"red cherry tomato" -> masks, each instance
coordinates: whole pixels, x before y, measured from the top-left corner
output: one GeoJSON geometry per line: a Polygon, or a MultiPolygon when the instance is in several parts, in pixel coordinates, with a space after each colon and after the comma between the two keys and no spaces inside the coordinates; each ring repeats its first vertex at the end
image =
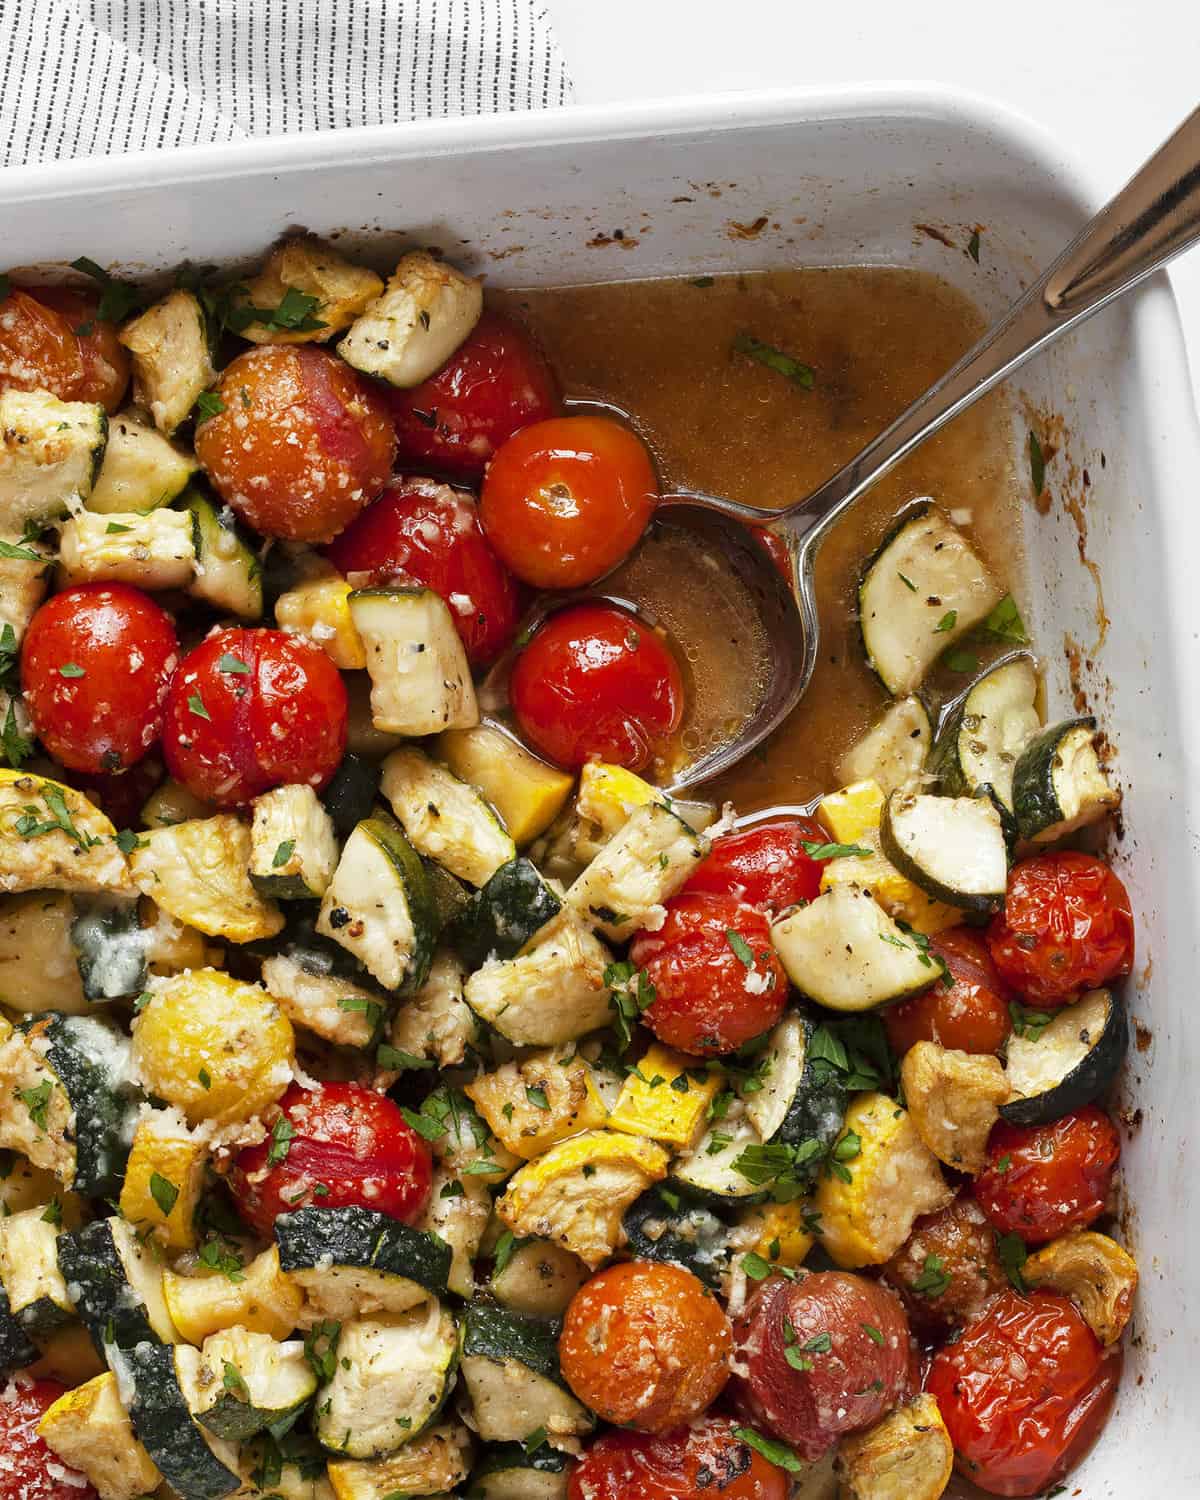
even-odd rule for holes
{"type": "Polygon", "coordinates": [[[102,403],[110,414],[118,410],[129,379],[129,355],[119,342],[114,323],[96,318],[97,298],[66,287],[14,288],[0,302],[0,390],[47,390],[63,400],[102,403]]]}
{"type": "Polygon", "coordinates": [[[921,1335],[944,1336],[950,1328],[972,1319],[995,1293],[1010,1285],[997,1251],[994,1230],[967,1189],[945,1207],[918,1219],[904,1245],[882,1267],[883,1277],[900,1298],[915,1330],[921,1335]]]}
{"type": "Polygon", "coordinates": [[[400,464],[431,468],[468,482],[478,481],[496,450],[518,430],[557,415],[560,403],[554,375],[529,334],[511,319],[486,309],[468,338],[437,373],[413,389],[388,391],[384,396],[395,420],[400,464]]]}
{"type": "Polygon", "coordinates": [[[305,783],[319,789],[328,782],[344,755],[347,731],[347,695],[341,676],[323,651],[293,636],[269,629],[228,629],[215,632],[182,661],[170,687],[164,729],[164,753],[169,773],[198,797],[219,807],[238,807],[277,784],[305,783]]]}
{"type": "Polygon", "coordinates": [[[1003,1496],[1036,1496],[1052,1486],[1080,1460],[1105,1423],[1119,1379],[1121,1364],[1119,1348],[1104,1350],[1080,1313],[1066,1297],[1037,1291],[1025,1296],[1006,1290],[993,1299],[982,1314],[934,1356],[926,1386],[935,1397],[957,1453],[958,1468],[986,1492],[1003,1496]]]}
{"type": "Polygon", "coordinates": [[[1030,1243],[1042,1244],[1062,1234],[1091,1224],[1104,1211],[1120,1153],[1120,1138],[1109,1117],[1093,1103],[1046,1125],[1020,1127],[1001,1121],[992,1130],[988,1144],[988,1165],[973,1183],[976,1200],[991,1223],[1002,1233],[1014,1232],[1030,1243]]]}
{"type": "Polygon", "coordinates": [[[791,817],[766,822],[721,836],[714,841],[710,855],[700,863],[683,888],[683,893],[732,894],[751,904],[774,912],[799,902],[814,900],[819,893],[823,861],[813,859],[802,846],[806,843],[826,844],[827,834],[813,818],[791,817]]]}
{"type": "Polygon", "coordinates": [[[787,1500],[791,1487],[787,1473],[766,1460],[735,1434],[735,1424],[725,1417],[709,1415],[669,1433],[656,1436],[610,1430],[594,1441],[574,1466],[568,1480],[567,1500],[678,1500],[787,1500]]]}
{"type": "Polygon", "coordinates": [[[482,665],[494,659],[515,637],[522,609],[522,590],[494,553],[480,527],[474,502],[459,492],[425,479],[394,482],[326,550],[332,564],[357,586],[370,586],[397,578],[415,580],[444,597],[472,665],[482,665]]]}
{"type": "Polygon", "coordinates": [[[277,1137],[277,1122],[285,1118],[292,1130],[285,1157],[271,1164],[273,1139],[241,1150],[230,1173],[238,1210],[250,1227],[269,1238],[276,1218],[301,1206],[336,1208],[355,1206],[376,1210],[409,1224],[418,1220],[428,1202],[432,1174],[432,1156],[427,1142],[408,1125],[396,1104],[383,1095],[351,1082],[326,1082],[311,1090],[293,1083],[264,1121],[277,1137]]]}
{"type": "Polygon", "coordinates": [[[633,941],[629,957],[655,987],[656,998],[640,1017],[661,1041],[684,1052],[704,1056],[730,1052],[777,1024],[787,997],[787,978],[771,944],[767,919],[759,910],[731,896],[699,894],[677,896],[666,904],[666,920],[659,931],[641,931],[633,941]]]}
{"type": "Polygon", "coordinates": [[[636,433],[609,418],[590,416],[556,417],[521,429],[498,450],[487,471],[481,497],[481,517],[486,534],[504,562],[519,577],[538,588],[564,589],[584,587],[612,570],[636,544],[651,519],[659,494],[650,454],[636,433]]]}
{"type": "Polygon", "coordinates": [[[54,1380],[31,1380],[18,1376],[3,1394],[0,1404],[0,1500],[97,1500],[97,1493],[81,1473],[64,1464],[36,1433],[37,1424],[48,1408],[65,1393],[66,1387],[54,1380]]]}
{"type": "Polygon", "coordinates": [[[930,1041],[949,1049],[977,1053],[995,1053],[1013,1029],[1008,1004],[1016,998],[999,974],[982,936],[966,927],[953,927],[930,940],[930,950],[944,961],[952,983],[940,977],[923,992],[880,1012],[893,1050],[901,1056],[918,1041],[930,1041]]]}
{"type": "Polygon", "coordinates": [[[987,939],[992,958],[1007,982],[1031,1001],[1046,1008],[1066,1004],[1083,992],[1131,971],[1134,953],[1134,927],[1129,897],[1122,882],[1108,866],[1092,856],[1070,849],[1022,860],[1010,872],[1005,906],[988,927],[987,939]]]}
{"type": "Polygon", "coordinates": [[[547,759],[574,770],[594,756],[638,772],[666,749],[664,743],[679,727],[683,713],[682,675],[671,651],[659,635],[628,612],[611,605],[583,604],[557,611],[537,631],[515,661],[510,682],[510,696],[518,727],[528,743],[547,759]]]}
{"type": "Polygon", "coordinates": [[[27,704],[37,736],[56,761],[73,770],[89,773],[118,771],[138,763],[159,737],[163,726],[164,704],[179,655],[172,620],[147,594],[122,583],[92,583],[69,588],[51,597],[33,616],[22,646],[21,670],[27,704]]]}

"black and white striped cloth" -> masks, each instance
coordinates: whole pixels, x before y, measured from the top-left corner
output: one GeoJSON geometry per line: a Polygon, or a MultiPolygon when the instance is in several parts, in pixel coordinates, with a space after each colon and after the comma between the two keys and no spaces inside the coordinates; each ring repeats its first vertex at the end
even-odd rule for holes
{"type": "Polygon", "coordinates": [[[556,106],[570,101],[570,83],[542,0],[0,0],[0,165],[238,140],[251,136],[381,123],[438,115],[461,115],[556,106]]]}

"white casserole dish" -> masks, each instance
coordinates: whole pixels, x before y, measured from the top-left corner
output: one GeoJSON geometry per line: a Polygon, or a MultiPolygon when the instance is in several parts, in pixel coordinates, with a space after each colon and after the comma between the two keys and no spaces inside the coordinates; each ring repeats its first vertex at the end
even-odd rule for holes
{"type": "MultiPolygon", "coordinates": [[[[718,98],[517,116],[450,120],[8,171],[0,178],[4,265],[65,262],[82,253],[133,273],[254,256],[289,225],[376,239],[381,260],[399,237],[435,244],[497,284],[559,283],[766,268],[788,264],[883,264],[930,268],[966,289],[990,318],[1069,237],[1112,184],[1085,183],[1038,132],[985,104],[940,90],[859,89],[718,98]],[[974,225],[984,225],[982,266],[914,226],[945,226],[962,246],[974,225]],[[751,239],[730,231],[763,215],[768,224],[751,239]]],[[[1020,374],[1013,404],[1063,418],[1063,446],[1047,471],[1054,502],[1047,516],[1026,510],[1028,570],[1022,601],[1046,661],[1051,706],[1066,707],[1076,688],[1085,693],[1116,744],[1129,832],[1115,850],[1140,922],[1130,1010],[1148,1030],[1130,1056],[1128,1114],[1141,1122],[1125,1135],[1126,1227],[1143,1275],[1118,1408],[1099,1446],[1068,1488],[1093,1500],[1157,1493],[1200,1495],[1200,1449],[1192,1407],[1200,1356],[1200,1284],[1191,1261],[1200,1243],[1200,1192],[1193,1191],[1197,1081],[1188,1064],[1200,951],[1200,637],[1195,626],[1200,444],[1175,304],[1162,276],[1020,374]],[[1068,657],[1073,640],[1083,660],[1073,685],[1068,657]],[[1100,640],[1098,589],[1111,624],[1100,640]],[[1080,534],[1095,572],[1080,565],[1080,534]],[[1074,521],[1062,499],[1079,500],[1074,521]]],[[[1013,459],[1025,484],[1025,421],[1014,423],[1013,459]]]]}

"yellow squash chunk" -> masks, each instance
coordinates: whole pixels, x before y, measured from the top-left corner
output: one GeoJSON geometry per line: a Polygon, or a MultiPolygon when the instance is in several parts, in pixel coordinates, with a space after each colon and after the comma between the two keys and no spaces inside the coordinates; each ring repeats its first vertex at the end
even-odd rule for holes
{"type": "Polygon", "coordinates": [[[250,880],[251,840],[250,829],[230,813],[151,830],[142,836],[143,847],[135,849],[130,860],[136,886],[169,914],[208,935],[239,943],[272,937],[282,929],[285,920],[277,904],[261,897],[250,880]]]}
{"type": "Polygon", "coordinates": [[[317,299],[310,320],[322,326],[292,330],[266,322],[253,322],[240,331],[243,338],[255,343],[289,343],[324,342],[350,324],[383,290],[383,280],[370,269],[351,263],[315,236],[305,235],[285,239],[274,248],[259,271],[245,284],[245,295],[237,304],[276,311],[289,292],[317,299]]]}
{"type": "Polygon", "coordinates": [[[841,1482],[840,1500],[939,1500],[950,1481],[953,1467],[953,1446],[935,1398],[923,1392],[911,1405],[898,1408],[871,1428],[841,1440],[836,1465],[841,1482]]]}
{"type": "Polygon", "coordinates": [[[630,815],[639,807],[656,801],[663,802],[667,800],[663,792],[624,767],[601,762],[588,762],[581,771],[577,801],[577,809],[580,816],[595,822],[606,835],[612,836],[627,822],[630,815]]]}
{"type": "Polygon", "coordinates": [[[105,1361],[98,1353],[90,1335],[80,1322],[72,1322],[57,1329],[38,1341],[42,1356],[26,1369],[33,1379],[53,1379],[69,1387],[80,1386],[106,1370],[105,1361]]]}
{"type": "Polygon", "coordinates": [[[291,1025],[275,1001],[259,986],[242,982],[214,969],[201,969],[152,983],[152,1001],[138,1014],[133,1031],[133,1057],[139,1075],[151,1093],[180,1109],[193,1126],[208,1120],[224,1126],[258,1116],[283,1093],[293,1075],[294,1037],[291,1025]]]}
{"type": "Polygon", "coordinates": [[[334,1461],[328,1465],[328,1475],[336,1500],[404,1500],[410,1496],[443,1495],[466,1478],[470,1467],[472,1440],[468,1429],[459,1422],[445,1422],[424,1432],[384,1458],[366,1461],[334,1461]]]}
{"type": "Polygon", "coordinates": [[[284,1340],[301,1322],[304,1300],[302,1291],[281,1268],[277,1246],[270,1247],[244,1267],[236,1281],[219,1271],[201,1276],[185,1276],[169,1269],[163,1271],[163,1292],[170,1318],[183,1339],[199,1347],[209,1335],[236,1326],[284,1340]]]}
{"type": "Polygon", "coordinates": [[[1011,1091],[1005,1071],[997,1057],[946,1049],[927,1041],[919,1041],[905,1054],[901,1067],[901,1080],[908,1111],[923,1142],[938,1159],[957,1170],[975,1175],[983,1171],[987,1161],[987,1139],[999,1116],[999,1106],[1008,1100],[1011,1091]]]}
{"type": "Polygon", "coordinates": [[[306,636],[322,649],[340,670],[362,670],[367,665],[365,648],[352,619],[348,603],[351,586],[343,577],[335,576],[310,579],[280,596],[275,605],[276,625],[286,633],[306,636]]]}
{"type": "Polygon", "coordinates": [[[133,1432],[129,1416],[121,1402],[114,1373],[105,1372],[63,1395],[48,1408],[38,1424],[37,1433],[62,1462],[86,1475],[102,1500],[138,1500],[156,1489],[162,1476],[133,1432]]]}
{"type": "Polygon", "coordinates": [[[756,1235],[751,1249],[771,1265],[795,1268],[803,1263],[814,1242],[814,1234],[805,1228],[806,1215],[811,1214],[811,1205],[799,1199],[783,1203],[767,1203],[753,1206],[743,1211],[739,1219],[739,1228],[756,1235]]]}
{"type": "Polygon", "coordinates": [[[64,1228],[76,1228],[82,1220],[83,1200],[73,1193],[64,1193],[61,1182],[52,1171],[34,1165],[26,1158],[20,1155],[9,1158],[7,1175],[0,1179],[0,1220],[29,1208],[45,1204],[56,1197],[62,1207],[64,1228]]]}
{"type": "Polygon", "coordinates": [[[539,1156],[561,1139],[603,1126],[607,1113],[594,1084],[591,1069],[583,1059],[560,1050],[535,1053],[518,1062],[512,1061],[464,1086],[464,1092],[471,1098],[498,1139],[512,1152],[527,1159],[539,1156]]]}
{"type": "Polygon", "coordinates": [[[1139,1278],[1138,1267],[1132,1257],[1109,1236],[1092,1231],[1076,1231],[1056,1239],[1029,1256],[1022,1271],[1029,1285],[1042,1287],[1071,1297],[1077,1304],[1096,1336],[1106,1345],[1116,1343],[1130,1318],[1139,1278]]]}
{"type": "Polygon", "coordinates": [[[696,1061],[655,1042],[638,1063],[637,1071],[627,1075],[608,1122],[612,1129],[682,1147],[693,1145],[703,1126],[708,1106],[722,1087],[723,1080],[720,1074],[688,1077],[687,1069],[696,1070],[696,1061]]]}
{"type": "Polygon", "coordinates": [[[133,894],[127,863],[114,841],[116,830],[107,817],[82,793],[55,781],[29,773],[0,768],[0,892],[42,890],[133,894]]]}
{"type": "Polygon", "coordinates": [[[908,1112],[893,1099],[876,1091],[856,1095],[846,1114],[842,1141],[857,1135],[859,1151],[851,1156],[843,1145],[840,1163],[850,1181],[837,1173],[822,1177],[813,1204],[821,1217],[822,1245],[839,1265],[848,1270],[889,1260],[906,1240],[917,1217],[945,1206],[953,1197],[953,1189],[945,1182],[936,1158],[923,1143],[908,1112]]]}
{"type": "Polygon", "coordinates": [[[0,1118],[0,1147],[22,1153],[35,1167],[52,1174],[67,1188],[74,1184],[76,1166],[75,1113],[63,1087],[38,1050],[38,1031],[45,1028],[40,1024],[30,1033],[11,1030],[0,1045],[0,1118]],[[44,1110],[36,1103],[44,1098],[44,1110]]]}
{"type": "Polygon", "coordinates": [[[852,884],[868,890],[889,915],[927,936],[933,936],[963,921],[962,911],[931,897],[899,872],[878,850],[878,829],[862,833],[854,842],[872,851],[868,857],[848,856],[831,860],[822,870],[821,889],[827,891],[839,885],[852,884]]]}
{"type": "Polygon", "coordinates": [[[175,1109],[149,1111],[138,1120],[119,1201],[120,1213],[141,1232],[148,1229],[160,1243],[173,1250],[194,1248],[197,1240],[194,1218],[204,1184],[206,1145],[192,1136],[182,1115],[175,1109]]]}
{"type": "Polygon", "coordinates": [[[857,844],[863,836],[879,828],[884,801],[883,791],[874,780],[867,779],[852,784],[823,798],[817,810],[817,817],[834,843],[857,844]]]}
{"type": "Polygon", "coordinates": [[[461,779],[476,787],[498,812],[518,848],[542,834],[561,811],[575,783],[571,776],[538,760],[507,735],[492,726],[482,724],[471,728],[446,730],[433,741],[432,753],[461,779]]]}

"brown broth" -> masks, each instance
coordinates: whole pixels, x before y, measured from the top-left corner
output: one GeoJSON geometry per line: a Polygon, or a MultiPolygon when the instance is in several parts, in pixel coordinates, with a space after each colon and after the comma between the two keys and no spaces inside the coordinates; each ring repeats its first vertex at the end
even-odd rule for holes
{"type": "MultiPolygon", "coordinates": [[[[569,396],[607,400],[626,411],[655,453],[664,486],[687,486],[765,506],[780,506],[802,496],[840,467],[950,365],[983,330],[982,319],[966,297],[930,274],[896,269],[800,269],[717,279],[703,287],[691,281],[631,282],[496,294],[496,301],[519,315],[537,333],[569,396]],[[733,350],[734,338],[743,331],[786,352],[815,370],[811,391],[733,350]]],[[[947,510],[970,512],[969,532],[1000,579],[1020,582],[1020,508],[1011,459],[1009,411],[1002,393],[992,393],[919,449],[872,490],[825,542],[817,568],[823,651],[803,703],[771,741],[707,791],[733,801],[739,811],[808,800],[835,784],[837,762],[888,699],[863,660],[854,614],[854,590],[860,567],[897,511],[916,496],[931,495],[947,510]]]]}

